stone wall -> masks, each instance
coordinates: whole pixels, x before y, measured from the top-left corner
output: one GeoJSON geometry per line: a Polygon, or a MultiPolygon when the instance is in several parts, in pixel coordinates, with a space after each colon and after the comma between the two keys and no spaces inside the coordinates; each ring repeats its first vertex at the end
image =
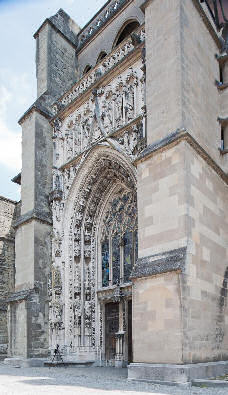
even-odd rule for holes
{"type": "Polygon", "coordinates": [[[162,152],[156,154],[138,165],[138,194],[139,228],[139,258],[182,247],[187,244],[186,221],[187,210],[186,201],[185,172],[185,162],[183,145],[182,143],[162,152]]]}
{"type": "Polygon", "coordinates": [[[221,126],[218,121],[220,114],[228,115],[224,111],[224,107],[226,92],[219,92],[215,82],[220,80],[219,64],[215,56],[220,50],[218,43],[209,32],[198,10],[194,5],[195,1],[184,0],[164,1],[162,8],[159,0],[149,1],[145,11],[146,37],[147,81],[147,87],[148,143],[150,144],[160,140],[177,129],[185,128],[223,169],[227,169],[228,156],[220,156],[219,149],[221,145],[221,126]],[[157,21],[165,21],[165,23],[157,23],[157,21]]]}
{"type": "Polygon", "coordinates": [[[220,115],[220,104],[219,93],[214,80],[220,80],[219,69],[219,65],[214,54],[219,54],[219,49],[204,23],[203,23],[200,15],[192,1],[185,0],[181,2],[181,22],[180,26],[181,36],[181,61],[182,93],[183,125],[193,136],[215,161],[221,166],[222,162],[221,156],[218,149],[221,147],[221,127],[217,120],[220,115]]]}
{"type": "Polygon", "coordinates": [[[163,275],[145,278],[134,281],[133,288],[133,304],[134,308],[133,317],[133,344],[134,362],[149,363],[182,363],[182,317],[180,293],[180,285],[179,274],[174,272],[163,275]]]}
{"type": "Polygon", "coordinates": [[[6,356],[7,350],[8,335],[7,330],[7,305],[4,301],[8,295],[13,290],[14,286],[14,265],[15,261],[14,246],[14,232],[12,228],[12,222],[14,218],[15,214],[15,209],[16,203],[0,196],[0,359],[6,356]]]}
{"type": "Polygon", "coordinates": [[[161,0],[154,0],[149,2],[145,12],[146,40],[146,56],[147,78],[146,91],[147,113],[147,129],[148,145],[163,138],[169,133],[173,132],[178,128],[182,127],[181,100],[181,62],[180,39],[180,2],[183,0],[168,1],[164,1],[161,7],[161,0]]]}
{"type": "Polygon", "coordinates": [[[139,244],[139,259],[134,280],[133,327],[137,325],[133,333],[134,345],[134,357],[136,362],[140,362],[139,332],[143,333],[142,349],[146,348],[151,350],[147,362],[170,362],[170,355],[175,356],[172,363],[187,363],[204,362],[218,360],[226,360],[228,356],[227,339],[228,328],[227,307],[228,250],[227,185],[220,176],[211,166],[212,162],[201,157],[197,151],[184,140],[177,145],[168,147],[164,150],[154,154],[149,158],[138,165],[139,244]],[[176,271],[175,278],[179,278],[179,284],[174,293],[176,310],[172,312],[180,331],[170,325],[165,326],[165,322],[161,317],[168,293],[167,289],[173,284],[172,279],[174,274],[170,277],[162,272],[176,271]],[[186,257],[183,265],[173,265],[171,260],[164,256],[164,252],[186,247],[186,257]],[[164,347],[167,352],[163,353],[160,359],[156,349],[157,327],[162,328],[168,340],[164,347]],[[141,314],[142,310],[149,314],[148,325],[143,326],[140,331],[141,314]],[[159,284],[160,302],[156,304],[152,299],[157,297],[157,284],[159,284]],[[176,338],[182,343],[183,355],[178,352],[178,343],[176,338]],[[156,269],[156,262],[160,258],[160,262],[156,269]],[[136,281],[137,275],[142,278],[136,281]],[[145,294],[149,297],[147,303],[145,294]],[[172,353],[175,345],[176,352],[172,353]],[[183,273],[178,275],[179,269],[183,273]],[[153,276],[159,273],[159,277],[153,276]]]}
{"type": "Polygon", "coordinates": [[[184,314],[184,362],[199,362],[228,359],[228,344],[227,340],[228,330],[227,290],[228,272],[228,219],[227,215],[228,199],[228,189],[226,184],[192,148],[186,145],[186,157],[188,185],[189,227],[191,248],[189,252],[183,286],[184,292],[183,296],[185,305],[184,314]]]}

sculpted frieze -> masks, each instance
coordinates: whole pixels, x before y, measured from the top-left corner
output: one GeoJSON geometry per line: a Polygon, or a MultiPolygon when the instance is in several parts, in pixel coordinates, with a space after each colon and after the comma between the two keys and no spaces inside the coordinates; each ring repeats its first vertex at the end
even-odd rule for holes
{"type": "MultiPolygon", "coordinates": [[[[100,88],[93,91],[89,99],[82,105],[65,119],[61,121],[59,119],[55,120],[54,126],[53,137],[55,141],[54,148],[57,168],[68,162],[87,150],[110,137],[119,130],[126,127],[139,117],[145,118],[144,94],[145,78],[143,78],[143,71],[141,70],[142,62],[138,61],[135,66],[128,69],[106,86],[100,88]]],[[[133,132],[125,152],[133,152],[137,144],[133,132]]],[[[70,183],[71,176],[68,169],[64,173],[64,184],[66,189],[68,183],[70,183]]],[[[145,137],[144,123],[142,123],[143,127],[142,134],[137,134],[137,139],[145,137]]],[[[124,138],[126,141],[126,132],[124,138]]]]}
{"type": "Polygon", "coordinates": [[[61,257],[62,253],[62,237],[57,229],[54,229],[53,241],[53,251],[54,257],[61,257]]]}

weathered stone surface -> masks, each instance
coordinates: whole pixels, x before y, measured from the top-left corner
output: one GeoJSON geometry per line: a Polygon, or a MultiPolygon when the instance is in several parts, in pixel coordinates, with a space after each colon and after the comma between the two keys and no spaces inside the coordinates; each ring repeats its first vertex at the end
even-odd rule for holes
{"type": "Polygon", "coordinates": [[[14,250],[14,231],[12,225],[16,212],[16,202],[0,197],[0,359],[4,358],[7,354],[8,342],[7,317],[7,305],[6,300],[8,295],[13,291],[14,287],[14,277],[15,273],[14,268],[15,261],[14,250]]]}
{"type": "Polygon", "coordinates": [[[212,378],[216,377],[223,376],[228,372],[228,361],[222,361],[220,362],[215,362],[192,364],[181,365],[161,364],[145,364],[133,363],[129,365],[128,370],[128,380],[143,380],[161,383],[159,382],[174,383],[186,383],[192,381],[198,377],[202,378],[212,378]]]}
{"type": "Polygon", "coordinates": [[[137,261],[136,265],[135,265],[131,274],[131,278],[133,279],[135,278],[146,277],[159,274],[164,273],[175,271],[184,271],[185,267],[186,257],[186,248],[180,248],[180,249],[169,251],[166,253],[157,254],[139,259],[137,261]]]}

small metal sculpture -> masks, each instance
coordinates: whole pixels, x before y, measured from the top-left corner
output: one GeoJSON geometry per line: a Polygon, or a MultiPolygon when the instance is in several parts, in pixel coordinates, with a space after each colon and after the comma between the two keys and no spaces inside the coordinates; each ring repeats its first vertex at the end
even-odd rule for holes
{"type": "Polygon", "coordinates": [[[62,356],[60,352],[60,349],[58,344],[57,344],[55,349],[54,350],[53,357],[51,361],[51,363],[54,363],[56,360],[56,362],[60,362],[63,363],[64,367],[65,366],[62,356]]]}

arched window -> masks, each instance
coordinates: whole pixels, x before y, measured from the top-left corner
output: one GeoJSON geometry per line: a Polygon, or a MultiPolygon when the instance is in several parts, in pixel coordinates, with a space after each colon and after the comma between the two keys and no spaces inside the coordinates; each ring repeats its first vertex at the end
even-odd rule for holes
{"type": "Polygon", "coordinates": [[[92,68],[92,66],[91,65],[87,65],[84,70],[83,73],[83,75],[87,74],[92,68]]]}
{"type": "Polygon", "coordinates": [[[114,48],[117,46],[126,38],[137,28],[140,26],[139,22],[135,20],[131,21],[128,21],[121,29],[119,33],[118,33],[113,45],[113,49],[114,48]]]}
{"type": "Polygon", "coordinates": [[[107,53],[105,51],[101,51],[103,52],[100,52],[99,56],[98,56],[96,64],[98,64],[102,59],[106,57],[107,53]]]}
{"type": "Polygon", "coordinates": [[[110,285],[117,285],[129,282],[129,278],[133,267],[136,261],[138,253],[137,221],[136,197],[134,192],[129,192],[121,190],[119,194],[110,202],[110,206],[103,221],[103,228],[101,246],[102,274],[102,287],[106,287],[110,285]]]}

